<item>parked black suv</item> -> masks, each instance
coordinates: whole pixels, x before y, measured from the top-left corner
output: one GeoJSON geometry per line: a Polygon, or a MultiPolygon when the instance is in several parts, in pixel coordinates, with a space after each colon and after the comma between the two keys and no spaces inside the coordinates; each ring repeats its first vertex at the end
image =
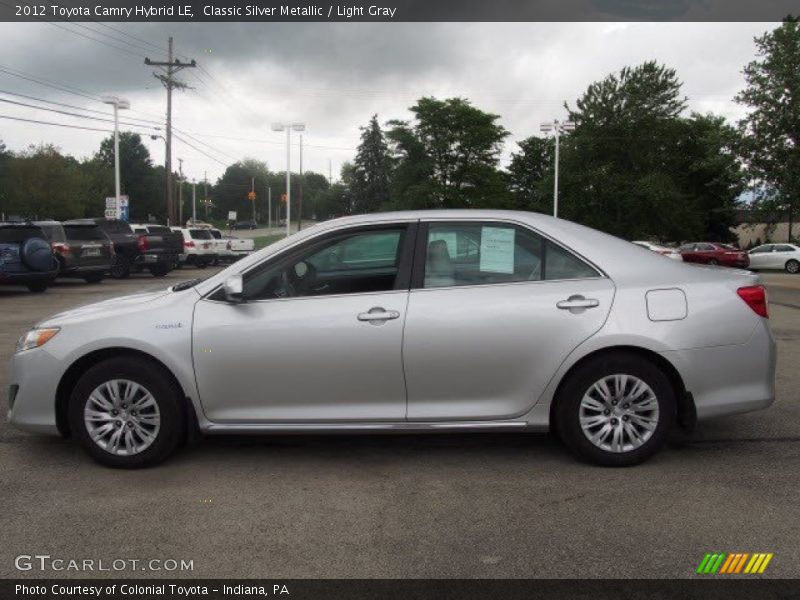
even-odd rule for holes
{"type": "Polygon", "coordinates": [[[24,223],[6,223],[0,224],[0,284],[26,286],[32,292],[44,292],[57,275],[58,271],[58,263],[53,254],[50,244],[41,228],[29,222],[24,223]]]}
{"type": "Polygon", "coordinates": [[[110,269],[114,255],[113,245],[106,234],[90,219],[63,222],[51,221],[36,221],[32,223],[40,227],[48,240],[59,265],[59,277],[75,277],[82,278],[89,283],[99,283],[110,269]]]}

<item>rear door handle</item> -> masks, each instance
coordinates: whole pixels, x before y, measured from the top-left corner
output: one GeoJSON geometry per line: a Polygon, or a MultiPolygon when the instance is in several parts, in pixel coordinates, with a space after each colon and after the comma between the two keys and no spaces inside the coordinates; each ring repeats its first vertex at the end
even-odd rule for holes
{"type": "Polygon", "coordinates": [[[357,318],[359,321],[376,322],[396,319],[400,317],[400,313],[398,311],[392,310],[387,311],[381,307],[375,307],[366,312],[357,314],[357,318]]]}
{"type": "Polygon", "coordinates": [[[599,306],[599,300],[591,298],[586,298],[581,295],[572,295],[568,299],[557,302],[556,306],[560,309],[565,310],[585,309],[592,308],[599,306]]]}

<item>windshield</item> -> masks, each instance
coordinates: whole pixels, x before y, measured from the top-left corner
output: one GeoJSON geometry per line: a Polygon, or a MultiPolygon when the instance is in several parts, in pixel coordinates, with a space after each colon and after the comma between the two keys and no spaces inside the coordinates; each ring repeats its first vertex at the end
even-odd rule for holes
{"type": "Polygon", "coordinates": [[[205,229],[190,229],[190,235],[192,239],[213,239],[211,234],[209,230],[205,229]]]}

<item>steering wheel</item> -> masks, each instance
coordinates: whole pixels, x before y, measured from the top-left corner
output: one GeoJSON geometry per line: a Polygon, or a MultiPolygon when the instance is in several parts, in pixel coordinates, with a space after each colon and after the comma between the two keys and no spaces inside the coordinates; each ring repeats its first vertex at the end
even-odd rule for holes
{"type": "Polygon", "coordinates": [[[312,263],[305,261],[301,261],[283,271],[286,275],[293,294],[298,292],[302,295],[311,295],[316,291],[315,286],[317,278],[317,270],[312,263]]]}

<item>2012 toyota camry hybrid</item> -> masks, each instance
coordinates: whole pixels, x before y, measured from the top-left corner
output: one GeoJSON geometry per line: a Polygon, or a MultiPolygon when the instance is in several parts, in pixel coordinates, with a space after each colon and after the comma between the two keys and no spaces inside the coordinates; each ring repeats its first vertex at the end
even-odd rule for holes
{"type": "Polygon", "coordinates": [[[167,457],[193,430],[208,433],[523,431],[554,431],[579,458],[604,465],[620,466],[638,463],[655,454],[673,426],[691,427],[696,420],[766,408],[773,402],[776,349],[768,324],[766,296],[757,274],[681,263],[583,226],[534,213],[473,210],[373,214],[327,221],[282,240],[203,281],[190,281],[162,291],[112,299],[58,314],[40,323],[19,340],[11,368],[10,420],[22,430],[74,436],[95,459],[114,467],[147,467],[167,457]]]}

